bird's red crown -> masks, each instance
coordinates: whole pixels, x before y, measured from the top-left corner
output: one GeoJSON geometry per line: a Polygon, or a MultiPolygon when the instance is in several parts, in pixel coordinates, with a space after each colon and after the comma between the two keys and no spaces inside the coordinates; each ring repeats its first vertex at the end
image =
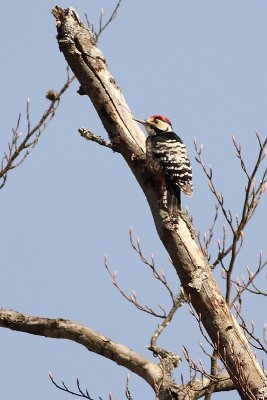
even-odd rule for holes
{"type": "Polygon", "coordinates": [[[160,115],[153,115],[149,118],[157,119],[162,121],[165,122],[171,126],[172,126],[171,122],[170,121],[166,116],[160,115]]]}

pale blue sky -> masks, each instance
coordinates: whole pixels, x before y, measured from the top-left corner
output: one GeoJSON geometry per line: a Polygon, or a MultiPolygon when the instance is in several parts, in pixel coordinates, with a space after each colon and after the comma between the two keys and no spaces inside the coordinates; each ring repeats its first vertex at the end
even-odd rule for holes
{"type": "MultiPolygon", "coordinates": [[[[36,315],[68,318],[85,324],[153,359],[145,348],[158,321],[137,311],[117,294],[103,266],[103,256],[108,255],[111,269],[118,271],[120,281],[127,291],[134,288],[142,302],[155,307],[159,304],[170,306],[167,295],[142,266],[130,248],[128,237],[129,226],[133,226],[134,234],[140,237],[145,254],[154,253],[159,266],[165,270],[174,288],[178,287],[179,283],[155,231],[149,209],[142,193],[122,158],[108,150],[84,141],[76,131],[83,125],[105,137],[105,133],[93,108],[86,97],[77,96],[78,85],[76,81],[64,97],[56,117],[27,161],[18,169],[10,173],[6,186],[1,192],[1,287],[0,302],[1,306],[36,315]]],[[[257,129],[264,138],[267,132],[267,25],[267,4],[265,0],[207,1],[173,0],[163,1],[155,0],[137,1],[123,0],[118,17],[100,39],[99,46],[103,50],[109,66],[136,117],[144,118],[156,113],[165,114],[170,118],[176,131],[187,144],[193,165],[195,194],[192,199],[183,198],[183,204],[188,206],[197,227],[203,232],[207,229],[213,214],[213,201],[199,167],[194,159],[193,138],[204,144],[205,158],[214,168],[214,176],[218,189],[224,191],[226,204],[235,213],[240,213],[244,182],[231,142],[232,134],[243,144],[246,158],[251,166],[255,157],[257,145],[254,133],[257,129]]],[[[58,89],[65,79],[65,62],[58,50],[54,21],[50,12],[56,1],[4,2],[1,6],[1,88],[0,149],[5,151],[19,112],[24,112],[27,96],[31,102],[33,124],[49,104],[44,95],[49,88],[58,89]]],[[[0,381],[2,397],[8,399],[68,399],[67,395],[56,390],[48,380],[48,371],[74,389],[76,376],[94,398],[100,396],[105,400],[111,390],[115,399],[123,399],[127,371],[90,353],[76,344],[0,330],[0,381]]],[[[193,356],[203,358],[198,346],[199,341],[206,342],[199,333],[197,325],[185,305],[159,344],[181,354],[182,345],[186,346],[193,356]]],[[[247,243],[238,264],[239,270],[234,276],[244,274],[246,265],[255,270],[259,249],[267,249],[266,200],[265,198],[245,235],[247,243]]],[[[73,6],[83,19],[84,11],[97,25],[100,7],[104,8],[108,17],[116,2],[108,0],[82,1],[60,1],[59,6],[73,6]]],[[[258,320],[259,335],[266,311],[266,302],[251,299],[244,304],[246,316],[258,320]]],[[[134,398],[153,398],[153,393],[139,378],[131,374],[130,385],[134,398]]],[[[188,374],[184,364],[176,373],[188,374]]],[[[262,280],[266,287],[266,277],[263,273],[262,280]]]]}

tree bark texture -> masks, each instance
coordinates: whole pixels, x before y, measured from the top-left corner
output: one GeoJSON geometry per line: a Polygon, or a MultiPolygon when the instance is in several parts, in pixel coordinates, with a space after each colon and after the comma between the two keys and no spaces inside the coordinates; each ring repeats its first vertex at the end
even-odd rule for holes
{"type": "Polygon", "coordinates": [[[107,132],[114,147],[124,158],[133,172],[144,192],[151,208],[157,231],[171,258],[174,266],[181,281],[182,286],[213,343],[214,347],[218,349],[219,355],[242,398],[247,399],[257,398],[260,389],[263,385],[264,375],[240,327],[230,312],[229,308],[216,283],[210,268],[199,247],[189,223],[183,218],[179,218],[178,226],[166,221],[167,217],[165,211],[159,208],[156,193],[145,181],[142,176],[139,160],[144,159],[144,136],[133,120],[129,109],[118,86],[108,70],[107,65],[101,51],[96,46],[92,33],[84,27],[75,11],[70,8],[64,10],[56,7],[53,11],[57,24],[59,47],[73,72],[79,81],[83,90],[91,100],[107,132]]]}
{"type": "Polygon", "coordinates": [[[218,376],[218,383],[211,382],[207,378],[199,379],[195,379],[184,385],[175,384],[171,378],[163,372],[162,367],[151,361],[124,345],[117,343],[100,333],[90,328],[76,322],[60,318],[54,319],[46,318],[24,314],[11,310],[7,310],[0,308],[0,327],[49,338],[71,340],[83,346],[91,352],[93,352],[110,360],[138,375],[146,381],[161,399],[169,400],[174,398],[177,400],[190,400],[199,398],[206,394],[206,387],[208,387],[213,383],[214,387],[214,392],[220,391],[228,391],[234,389],[233,383],[229,376],[218,376]]]}
{"type": "Polygon", "coordinates": [[[51,338],[71,340],[84,346],[90,351],[100,355],[115,362],[119,365],[123,366],[143,378],[154,389],[155,382],[159,381],[162,376],[161,368],[156,364],[151,362],[139,354],[127,347],[119,343],[114,342],[109,338],[81,324],[72,321],[59,318],[57,319],[42,318],[24,314],[11,310],[0,309],[0,326],[16,331],[27,332],[36,335],[45,336],[51,338]]]}

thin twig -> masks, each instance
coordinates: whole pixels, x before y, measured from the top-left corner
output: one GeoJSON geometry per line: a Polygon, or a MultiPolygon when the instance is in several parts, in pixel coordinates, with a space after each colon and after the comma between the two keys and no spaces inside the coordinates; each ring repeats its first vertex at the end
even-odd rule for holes
{"type": "Polygon", "coordinates": [[[127,400],[133,400],[129,387],[129,374],[127,374],[126,384],[125,389],[125,396],[127,400]]]}
{"type": "Polygon", "coordinates": [[[198,147],[197,144],[196,139],[194,139],[194,144],[197,155],[197,157],[195,157],[196,161],[201,165],[202,169],[208,180],[208,184],[211,191],[215,197],[226,220],[232,232],[234,233],[234,227],[232,223],[231,213],[230,215],[228,211],[224,206],[224,198],[222,193],[217,191],[213,181],[213,172],[211,166],[209,166],[209,170],[206,166],[204,162],[202,157],[203,145],[202,145],[198,147]]]}
{"type": "Polygon", "coordinates": [[[69,74],[66,82],[58,93],[51,91],[47,92],[47,97],[51,102],[49,108],[44,113],[37,124],[32,129],[31,126],[29,99],[27,99],[26,106],[27,134],[26,132],[24,139],[20,142],[20,138],[24,135],[19,130],[21,119],[21,113],[19,115],[16,126],[12,131],[13,133],[11,141],[8,145],[9,150],[8,154],[4,153],[1,161],[0,180],[1,181],[0,188],[3,188],[6,182],[8,173],[13,169],[16,168],[23,163],[38,142],[39,138],[46,128],[49,122],[52,120],[59,105],[61,97],[65,92],[75,78],[74,76],[70,78],[69,74]],[[51,92],[56,93],[56,96],[51,97],[51,92]]]}
{"type": "Polygon", "coordinates": [[[245,283],[244,277],[242,283],[238,280],[231,282],[236,284],[236,287],[237,293],[230,305],[230,307],[234,307],[233,306],[236,302],[237,301],[241,301],[241,295],[246,291],[251,292],[249,293],[260,295],[267,296],[267,293],[257,288],[254,282],[255,279],[259,274],[267,265],[267,261],[266,259],[263,263],[262,256],[262,252],[260,252],[260,255],[259,262],[257,270],[253,273],[250,271],[248,267],[247,268],[248,278],[246,282],[245,283]],[[251,285],[254,289],[254,290],[250,288],[251,285]]]}
{"type": "Polygon", "coordinates": [[[240,321],[241,319],[241,323],[240,325],[242,328],[247,334],[249,342],[254,348],[258,350],[263,351],[267,354],[267,349],[263,344],[259,338],[255,336],[254,330],[255,330],[254,322],[252,320],[252,329],[250,330],[247,326],[246,322],[245,321],[242,317],[243,316],[239,315],[240,321]],[[257,344],[257,345],[255,344],[256,342],[257,344]]]}
{"type": "Polygon", "coordinates": [[[63,380],[62,382],[62,386],[55,382],[55,381],[51,373],[49,373],[49,377],[54,386],[59,389],[67,393],[83,398],[91,400],[93,400],[89,394],[88,390],[86,389],[85,388],[85,392],[81,389],[80,384],[78,379],[77,377],[76,383],[78,390],[78,392],[75,392],[69,389],[64,382],[63,380]]]}
{"type": "Polygon", "coordinates": [[[214,217],[212,223],[209,227],[209,233],[208,235],[204,234],[204,246],[201,246],[202,249],[209,262],[212,254],[209,254],[209,248],[212,241],[212,239],[214,235],[214,229],[218,218],[219,204],[216,204],[215,207],[215,212],[214,217]]]}
{"type": "Polygon", "coordinates": [[[156,317],[165,319],[167,315],[165,310],[164,309],[161,305],[157,305],[162,311],[164,313],[160,314],[151,308],[146,305],[142,305],[137,301],[137,297],[135,292],[133,289],[131,295],[126,294],[123,289],[119,285],[116,272],[112,273],[109,268],[108,263],[107,257],[105,257],[104,260],[104,264],[107,271],[112,279],[112,282],[115,287],[124,298],[131,303],[139,310],[149,314],[156,317]]]}
{"type": "Polygon", "coordinates": [[[111,23],[116,17],[117,16],[117,12],[121,4],[122,0],[119,0],[116,5],[110,17],[104,25],[103,24],[103,19],[104,11],[102,8],[100,12],[99,29],[97,33],[95,33],[95,37],[96,41],[98,41],[100,36],[104,31],[111,23]]]}
{"type": "Polygon", "coordinates": [[[139,238],[137,238],[136,245],[133,240],[133,235],[132,226],[129,231],[130,241],[131,245],[134,250],[139,256],[141,260],[145,265],[149,267],[152,272],[154,277],[160,282],[161,282],[168,292],[172,300],[173,305],[174,307],[176,303],[175,296],[169,285],[167,281],[167,279],[163,270],[160,271],[156,268],[155,263],[154,257],[155,256],[151,255],[151,262],[149,262],[147,258],[144,255],[142,251],[139,238]]]}
{"type": "MultiPolygon", "coordinates": [[[[251,174],[249,174],[242,152],[241,145],[237,143],[235,138],[233,137],[233,142],[236,152],[236,154],[240,162],[241,168],[244,172],[247,180],[247,184],[245,190],[245,195],[240,220],[236,215],[235,222],[231,211],[225,208],[223,195],[216,190],[213,180],[213,172],[211,167],[207,168],[203,161],[202,154],[203,146],[197,146],[196,139],[194,142],[197,155],[196,159],[202,167],[202,169],[208,180],[208,184],[211,191],[215,197],[222,213],[232,233],[232,242],[226,249],[226,230],[224,227],[223,238],[223,243],[221,247],[220,241],[218,241],[219,253],[216,260],[212,264],[213,269],[219,262],[223,266],[222,261],[229,253],[230,255],[230,259],[228,268],[224,268],[226,275],[226,288],[225,299],[229,305],[232,286],[232,275],[237,257],[243,245],[243,232],[248,222],[252,217],[259,203],[260,198],[262,197],[265,191],[267,183],[266,180],[267,172],[267,168],[265,168],[258,186],[256,183],[256,176],[259,170],[261,164],[266,155],[267,137],[264,142],[261,142],[258,132],[256,134],[259,145],[259,152],[253,169],[251,174]]],[[[208,253],[209,239],[213,234],[213,229],[211,226],[211,232],[208,238],[204,236],[205,253],[207,257],[209,257],[208,253]]]]}
{"type": "MultiPolygon", "coordinates": [[[[260,198],[264,193],[266,184],[265,179],[261,181],[257,190],[255,192],[255,178],[258,171],[261,163],[264,157],[267,143],[267,137],[262,145],[258,134],[256,134],[258,140],[260,145],[260,150],[253,170],[251,175],[248,174],[244,159],[242,155],[241,149],[241,145],[237,145],[235,138],[233,136],[233,142],[237,152],[237,156],[240,161],[242,170],[244,171],[246,176],[248,180],[247,187],[246,187],[241,220],[233,234],[233,239],[231,253],[231,257],[226,279],[226,293],[225,297],[227,302],[230,303],[230,296],[232,284],[231,279],[235,261],[238,252],[237,249],[237,244],[241,238],[241,247],[242,245],[243,231],[246,225],[251,218],[255,211],[257,207],[260,198]]],[[[263,177],[264,175],[264,179],[266,175],[266,168],[263,177]]]]}
{"type": "MultiPolygon", "coordinates": [[[[210,371],[210,376],[214,377],[217,376],[218,372],[218,353],[216,349],[214,349],[213,352],[212,356],[210,358],[211,362],[210,371]]],[[[215,385],[210,385],[209,389],[208,387],[207,389],[207,393],[204,400],[211,400],[213,394],[215,389],[215,385]]]]}

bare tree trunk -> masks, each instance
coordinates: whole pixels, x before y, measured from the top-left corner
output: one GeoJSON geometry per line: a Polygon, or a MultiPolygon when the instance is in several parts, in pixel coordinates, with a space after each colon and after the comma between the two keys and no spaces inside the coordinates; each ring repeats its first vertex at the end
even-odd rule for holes
{"type": "MultiPolygon", "coordinates": [[[[144,156],[144,135],[133,120],[129,109],[118,86],[108,70],[105,60],[100,50],[96,47],[93,34],[83,26],[76,12],[70,8],[64,10],[56,6],[52,11],[57,23],[59,47],[67,61],[80,83],[83,91],[91,100],[110,138],[113,149],[122,155],[134,174],[144,192],[152,212],[158,234],[170,255],[184,290],[195,311],[213,343],[214,348],[218,350],[219,355],[242,399],[257,399],[264,385],[265,376],[249,346],[248,342],[235,319],[231,314],[229,308],[216,283],[209,266],[198,245],[190,222],[182,215],[177,226],[168,221],[166,211],[159,208],[157,197],[153,189],[145,181],[141,175],[144,156]]],[[[169,390],[165,391],[164,383],[158,392],[161,398],[170,399],[176,396],[169,390]]]]}

